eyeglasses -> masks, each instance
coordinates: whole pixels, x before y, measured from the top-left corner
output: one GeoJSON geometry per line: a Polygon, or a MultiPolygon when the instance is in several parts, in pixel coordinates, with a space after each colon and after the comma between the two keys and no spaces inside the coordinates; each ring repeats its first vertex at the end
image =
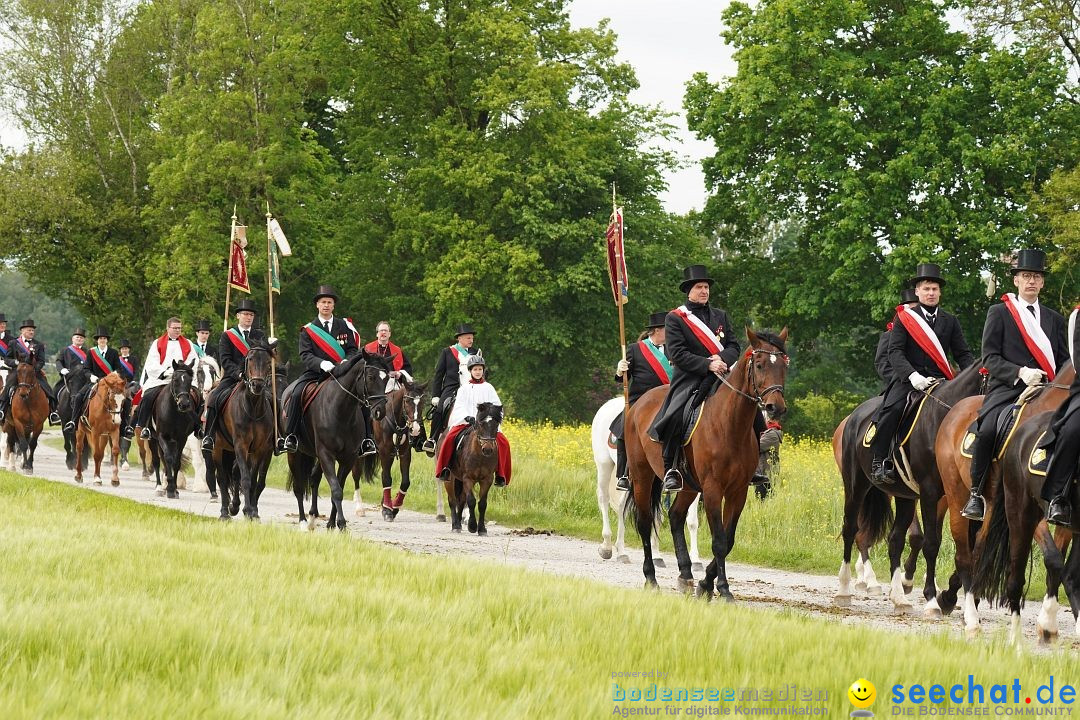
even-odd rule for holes
{"type": "Polygon", "coordinates": [[[1021,280],[1028,281],[1039,279],[1043,279],[1043,274],[1035,272],[1021,272],[1016,274],[1021,280]]]}

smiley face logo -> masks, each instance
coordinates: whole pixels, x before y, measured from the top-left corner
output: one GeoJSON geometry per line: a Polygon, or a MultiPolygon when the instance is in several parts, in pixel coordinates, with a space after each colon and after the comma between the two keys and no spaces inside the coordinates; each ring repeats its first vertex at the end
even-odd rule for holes
{"type": "Polygon", "coordinates": [[[848,696],[850,703],[857,708],[862,709],[868,708],[872,704],[876,698],[876,689],[874,685],[864,678],[860,678],[849,687],[848,696]]]}

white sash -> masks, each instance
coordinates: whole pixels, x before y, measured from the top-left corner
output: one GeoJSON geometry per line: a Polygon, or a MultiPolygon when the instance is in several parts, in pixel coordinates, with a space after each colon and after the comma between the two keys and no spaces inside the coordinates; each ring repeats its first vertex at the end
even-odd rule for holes
{"type": "Polygon", "coordinates": [[[1074,344],[1074,333],[1076,325],[1077,316],[1080,311],[1080,306],[1079,306],[1073,310],[1069,317],[1068,324],[1068,342],[1070,357],[1072,361],[1074,368],[1076,367],[1076,360],[1074,344]]]}
{"type": "Polygon", "coordinates": [[[1011,304],[1015,310],[1015,315],[1020,318],[1023,324],[1022,330],[1035,344],[1041,350],[1052,369],[1057,367],[1056,361],[1050,340],[1037,321],[1035,316],[1027,310],[1027,303],[1020,303],[1014,293],[1008,293],[1004,295],[1005,301],[1011,304]]]}
{"type": "Polygon", "coordinates": [[[682,305],[675,310],[690,327],[694,333],[710,353],[719,355],[723,348],[722,342],[708,326],[688,309],[687,305],[682,305]]]}
{"type": "MultiPolygon", "coordinates": [[[[939,367],[950,367],[942,346],[938,337],[926,321],[924,315],[905,305],[900,312],[906,313],[906,316],[913,320],[925,334],[927,338],[931,343],[938,358],[932,358],[939,367]]],[[[925,347],[921,348],[926,351],[925,347]]]]}

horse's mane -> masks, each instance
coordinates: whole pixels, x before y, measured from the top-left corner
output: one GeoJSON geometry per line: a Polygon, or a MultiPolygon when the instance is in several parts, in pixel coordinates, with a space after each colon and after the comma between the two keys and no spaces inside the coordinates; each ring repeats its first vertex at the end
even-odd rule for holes
{"type": "Polygon", "coordinates": [[[761,340],[774,346],[781,352],[786,353],[785,341],[775,332],[770,329],[763,329],[759,331],[754,331],[755,335],[761,340]]]}

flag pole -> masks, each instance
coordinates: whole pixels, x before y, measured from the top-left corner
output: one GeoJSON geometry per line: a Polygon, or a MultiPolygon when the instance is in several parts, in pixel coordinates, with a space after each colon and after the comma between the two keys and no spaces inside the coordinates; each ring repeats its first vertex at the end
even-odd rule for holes
{"type": "MultiPolygon", "coordinates": [[[[272,272],[273,254],[271,243],[275,242],[271,235],[270,222],[272,217],[268,200],[266,200],[267,242],[267,278],[269,337],[274,337],[274,313],[272,272]]],[[[274,430],[275,446],[279,435],[279,423],[276,381],[276,362],[275,355],[271,354],[271,372],[272,402],[274,422],[274,430]]]]}
{"type": "MultiPolygon", "coordinates": [[[[617,246],[616,261],[616,270],[618,290],[616,302],[618,310],[621,354],[622,361],[626,361],[626,347],[625,324],[623,305],[624,291],[626,279],[623,275],[622,241],[617,246]]],[[[616,201],[616,184],[612,182],[612,209],[613,216],[618,224],[617,232],[621,241],[623,233],[622,223],[619,218],[616,201]]],[[[624,422],[630,406],[628,385],[629,385],[628,372],[623,372],[622,377],[624,408],[624,422]]]]}
{"type": "Polygon", "coordinates": [[[231,227],[229,239],[228,253],[229,259],[224,313],[223,326],[223,332],[228,331],[228,321],[231,291],[231,283],[233,267],[233,244],[235,236],[235,230],[237,218],[236,211],[236,206],[234,202],[234,208],[231,220],[231,227]]]}

